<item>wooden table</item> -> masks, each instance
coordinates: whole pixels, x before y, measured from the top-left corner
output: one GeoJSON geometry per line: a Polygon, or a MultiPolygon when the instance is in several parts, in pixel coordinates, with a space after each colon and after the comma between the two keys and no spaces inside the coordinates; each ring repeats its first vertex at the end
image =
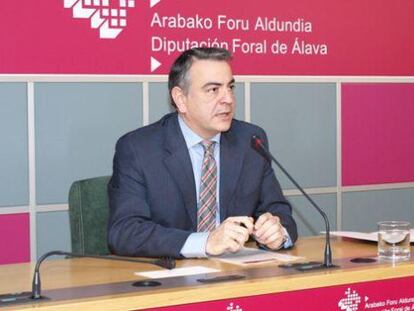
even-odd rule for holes
{"type": "MultiPolygon", "coordinates": [[[[8,306],[1,310],[22,310],[35,307],[42,310],[135,310],[230,299],[241,297],[275,295],[286,293],[300,293],[310,289],[319,289],[337,286],[376,281],[384,282],[388,280],[402,280],[414,283],[414,264],[413,255],[410,261],[394,264],[389,263],[357,264],[349,263],[351,258],[376,256],[376,243],[362,242],[339,238],[332,238],[333,261],[341,266],[336,269],[321,270],[309,272],[301,272],[279,268],[277,263],[272,262],[244,267],[228,264],[212,259],[177,260],[177,267],[203,266],[220,269],[220,274],[242,274],[247,277],[242,280],[209,284],[203,284],[196,281],[200,276],[170,278],[162,280],[162,286],[151,288],[139,288],[131,286],[131,281],[142,279],[133,272],[162,269],[151,265],[93,259],[74,259],[52,260],[44,262],[41,267],[42,294],[51,297],[50,301],[8,306]]],[[[34,265],[33,263],[0,266],[0,294],[24,291],[30,291],[34,265]]],[[[324,237],[301,238],[292,250],[281,252],[297,256],[305,256],[307,260],[321,260],[323,256],[324,237]]],[[[414,298],[414,285],[410,293],[414,298]]],[[[245,307],[242,311],[251,310],[245,307]]]]}

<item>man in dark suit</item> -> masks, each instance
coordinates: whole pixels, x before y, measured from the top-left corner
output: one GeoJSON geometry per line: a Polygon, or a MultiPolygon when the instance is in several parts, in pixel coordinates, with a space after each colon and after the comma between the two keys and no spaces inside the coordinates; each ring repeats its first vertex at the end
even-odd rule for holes
{"type": "Polygon", "coordinates": [[[239,251],[251,235],[261,247],[273,250],[292,246],[297,238],[296,225],[291,213],[291,207],[283,195],[270,164],[266,159],[250,146],[251,136],[257,134],[267,144],[266,136],[263,130],[257,126],[233,119],[235,107],[234,80],[230,65],[231,55],[227,50],[211,48],[197,48],[185,52],[174,62],[169,75],[170,101],[177,111],[163,117],[160,121],[124,135],[117,143],[112,177],[108,187],[110,202],[110,215],[108,229],[109,246],[114,253],[122,255],[142,256],[201,257],[239,251]]]}

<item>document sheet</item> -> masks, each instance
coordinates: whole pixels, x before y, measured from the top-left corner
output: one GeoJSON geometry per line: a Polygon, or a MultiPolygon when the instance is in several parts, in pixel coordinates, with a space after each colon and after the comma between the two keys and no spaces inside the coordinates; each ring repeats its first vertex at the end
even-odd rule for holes
{"type": "Polygon", "coordinates": [[[244,247],[243,249],[236,253],[228,253],[218,256],[212,258],[225,262],[240,265],[258,264],[263,263],[270,262],[274,261],[275,262],[287,263],[297,261],[303,259],[302,257],[293,256],[272,251],[268,251],[261,249],[244,247]]]}
{"type": "MultiPolygon", "coordinates": [[[[329,233],[333,236],[336,236],[350,238],[362,240],[377,242],[378,240],[378,232],[374,232],[366,233],[362,232],[346,231],[332,231],[329,233]]],[[[410,243],[414,243],[414,229],[410,229],[410,243]]]]}

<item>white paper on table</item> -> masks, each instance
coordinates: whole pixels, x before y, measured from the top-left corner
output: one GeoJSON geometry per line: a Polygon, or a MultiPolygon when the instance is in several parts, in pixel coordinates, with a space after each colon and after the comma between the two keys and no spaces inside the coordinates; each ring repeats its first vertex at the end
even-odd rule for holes
{"type": "MultiPolygon", "coordinates": [[[[330,234],[334,236],[336,236],[350,238],[354,239],[371,241],[376,242],[378,241],[378,232],[374,232],[366,233],[362,232],[346,231],[331,231],[330,234]]],[[[414,241],[414,229],[410,229],[410,242],[413,243],[414,241]]]]}
{"type": "Polygon", "coordinates": [[[245,247],[236,253],[228,253],[218,256],[212,257],[212,258],[225,262],[233,264],[242,265],[257,264],[269,262],[273,261],[286,263],[296,261],[304,258],[290,255],[278,253],[261,249],[253,248],[247,248],[245,247]]]}
{"type": "Polygon", "coordinates": [[[190,275],[203,274],[211,273],[215,272],[219,272],[221,270],[200,266],[191,266],[193,267],[174,268],[176,269],[168,270],[158,270],[142,272],[136,272],[133,274],[143,276],[149,278],[161,278],[174,277],[190,275]]]}

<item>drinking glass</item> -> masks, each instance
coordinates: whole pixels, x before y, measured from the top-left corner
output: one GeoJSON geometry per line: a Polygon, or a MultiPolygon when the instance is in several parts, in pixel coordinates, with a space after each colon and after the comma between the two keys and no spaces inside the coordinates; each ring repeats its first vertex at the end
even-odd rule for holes
{"type": "Polygon", "coordinates": [[[378,255],[379,259],[396,261],[403,260],[408,260],[410,257],[410,223],[405,221],[383,221],[378,223],[378,255]]]}

